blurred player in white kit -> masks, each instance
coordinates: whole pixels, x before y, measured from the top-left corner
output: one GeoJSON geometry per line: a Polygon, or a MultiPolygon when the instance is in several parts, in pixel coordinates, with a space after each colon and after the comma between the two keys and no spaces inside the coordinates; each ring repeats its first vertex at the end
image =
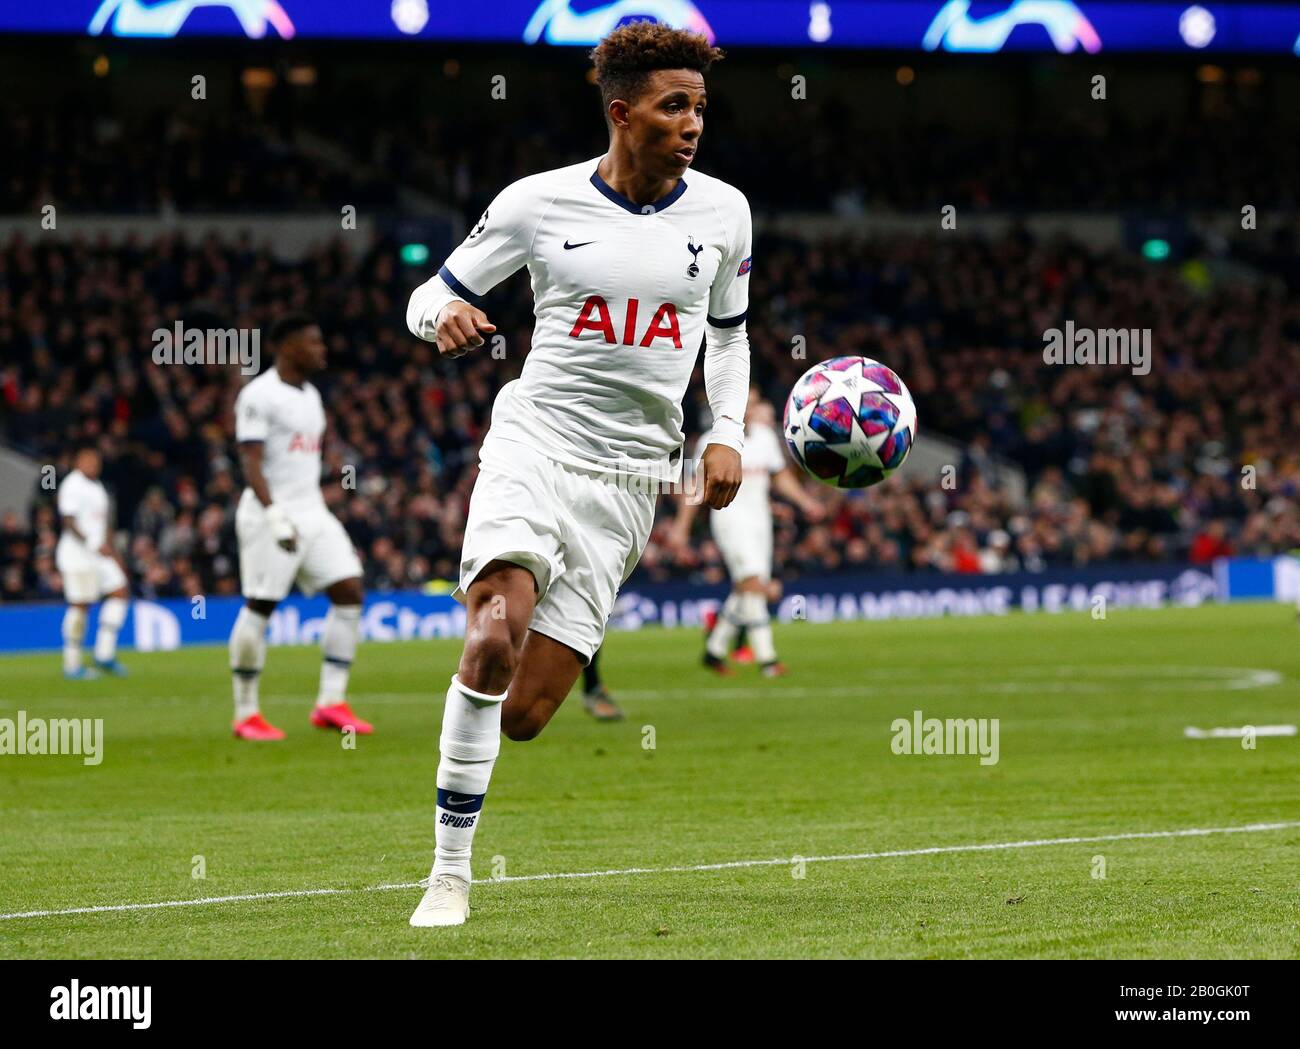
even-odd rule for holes
{"type": "Polygon", "coordinates": [[[89,606],[103,600],[93,651],[95,666],[101,671],[121,676],[126,672],[116,657],[117,637],[128,610],[128,581],[122,565],[108,540],[109,496],[99,479],[103,465],[98,451],[92,447],[82,447],[75,453],[74,468],[60,483],[57,493],[57,508],[62,528],[56,551],[56,561],[68,607],[62,624],[64,677],[77,680],[94,678],[95,672],[83,666],[81,648],[87,624],[89,606]]]}
{"type": "MultiPolygon", "coordinates": [[[[786,672],[775,651],[768,609],[773,560],[773,528],[770,489],[798,507],[813,522],[825,517],[822,505],[805,492],[798,475],[787,458],[775,426],[775,414],[771,406],[760,399],[757,389],[751,387],[745,417],[745,436],[742,465],[744,479],[735,500],[727,507],[710,511],[711,531],[726,563],[733,587],[709,634],[703,659],[705,665],[725,676],[733,673],[726,660],[739,631],[744,628],[764,676],[780,676],[786,672]]],[[[683,498],[668,538],[670,548],[680,550],[687,546],[697,504],[683,498]]],[[[700,440],[699,449],[707,446],[708,434],[700,440]]]]}
{"type": "Polygon", "coordinates": [[[373,726],[354,715],[346,701],[346,688],[358,640],[363,599],[362,566],[344,527],[327,509],[320,488],[322,439],[327,425],[320,393],[306,378],[325,369],[326,347],[319,324],[304,315],[294,314],[279,319],[270,330],[269,341],[276,363],[243,388],[235,403],[236,438],[246,484],[236,514],[242,593],[246,600],[228,640],[235,706],[234,735],[240,739],[263,741],[283,740],[285,733],[265,720],[259,709],[258,682],[265,662],[267,619],[295,582],[307,596],[324,590],[331,603],[321,639],[323,657],[317,702],[310,719],[315,727],[369,734],[373,726]]]}

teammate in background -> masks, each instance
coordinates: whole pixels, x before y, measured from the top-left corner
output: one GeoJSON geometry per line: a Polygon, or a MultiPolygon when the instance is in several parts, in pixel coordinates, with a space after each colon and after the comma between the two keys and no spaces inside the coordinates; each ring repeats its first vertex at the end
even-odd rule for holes
{"type": "MultiPolygon", "coordinates": [[[[771,406],[761,400],[757,388],[750,388],[747,407],[743,463],[744,481],[736,499],[727,507],[711,511],[711,531],[724,559],[734,586],[707,638],[703,663],[723,676],[733,673],[726,659],[743,627],[763,675],[771,678],[786,673],[786,668],[777,660],[768,610],[769,591],[772,584],[773,527],[769,486],[800,509],[814,523],[824,516],[822,505],[805,492],[796,472],[787,459],[775,427],[775,414],[771,406]]],[[[680,550],[687,546],[697,504],[683,497],[667,541],[671,549],[680,550]]]]}
{"type": "Polygon", "coordinates": [[[716,424],[701,461],[703,499],[718,509],[730,503],[739,486],[750,347],[745,329],[752,235],[749,208],[743,193],[715,178],[689,170],[701,136],[706,100],[703,73],[722,54],[701,36],[651,22],[633,22],[614,29],[592,53],[610,140],[606,155],[524,178],[502,191],[434,278],[413,292],[406,317],[411,331],[452,358],[480,346],[496,327],[471,302],[526,265],[530,272],[537,323],[521,375],[497,394],[468,513],[458,593],[468,606],[465,647],[447,693],[437,776],[436,849],[428,890],[409,921],[414,926],[460,925],[468,917],[471,847],[503,730],[513,741],[531,740],[543,730],[600,644],[619,589],[640,558],[652,527],[658,487],[676,480],[681,467],[683,399],[703,341],[705,389],[716,424]]]}
{"type": "Polygon", "coordinates": [[[624,713],[607,690],[600,675],[599,664],[601,650],[597,650],[588,663],[582,669],[584,696],[584,707],[591,716],[600,721],[618,721],[624,719],[624,713]]]}
{"type": "MultiPolygon", "coordinates": [[[[749,644],[746,629],[742,624],[737,631],[729,658],[730,662],[741,665],[752,665],[757,661],[753,649],[749,644]]],[[[720,608],[706,610],[701,616],[701,625],[706,642],[717,622],[720,612],[720,608]]],[[[783,592],[783,584],[778,580],[771,580],[767,588],[766,598],[769,605],[779,602],[783,592]]]]}
{"type": "Polygon", "coordinates": [[[90,446],[77,449],[73,469],[58,486],[57,507],[62,529],[56,549],[56,561],[68,607],[62,623],[64,677],[76,680],[95,678],[95,672],[83,666],[81,648],[86,629],[89,606],[103,599],[93,651],[95,666],[102,671],[122,677],[126,672],[116,657],[117,637],[128,611],[128,585],[124,568],[108,540],[109,496],[99,479],[103,465],[98,451],[90,446]]]}
{"type": "Polygon", "coordinates": [[[372,726],[355,715],[346,702],[346,688],[358,641],[363,592],[361,563],[343,526],[327,509],[320,488],[322,438],[327,424],[320,394],[306,378],[325,369],[327,351],[319,325],[307,316],[295,314],[281,318],[270,329],[269,343],[276,356],[274,366],[245,385],[235,403],[236,437],[246,485],[236,512],[242,594],[247,601],[237,617],[229,642],[235,708],[234,735],[241,739],[267,741],[284,739],[284,732],[267,722],[259,710],[258,683],[265,660],[267,619],[296,582],[306,595],[323,589],[331,602],[321,640],[323,656],[317,701],[310,720],[316,727],[370,734],[372,726]]]}

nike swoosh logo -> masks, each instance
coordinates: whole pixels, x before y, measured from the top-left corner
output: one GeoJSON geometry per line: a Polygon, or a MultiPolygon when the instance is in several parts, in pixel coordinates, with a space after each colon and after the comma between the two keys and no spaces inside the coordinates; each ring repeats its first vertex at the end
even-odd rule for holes
{"type": "Polygon", "coordinates": [[[571,250],[597,242],[595,241],[582,242],[577,244],[571,244],[566,240],[563,246],[565,250],[571,250]]]}
{"type": "Polygon", "coordinates": [[[474,802],[475,798],[471,797],[468,797],[464,799],[459,799],[453,796],[448,796],[446,800],[446,806],[462,806],[470,804],[474,802]]]}

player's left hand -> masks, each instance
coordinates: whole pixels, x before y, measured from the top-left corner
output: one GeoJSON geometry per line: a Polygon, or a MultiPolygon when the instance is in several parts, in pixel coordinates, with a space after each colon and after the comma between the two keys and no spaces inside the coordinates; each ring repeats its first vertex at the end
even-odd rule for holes
{"type": "Polygon", "coordinates": [[[723,509],[733,501],[742,481],[741,455],[727,445],[709,444],[701,459],[700,470],[702,474],[703,502],[713,509],[723,509]]]}

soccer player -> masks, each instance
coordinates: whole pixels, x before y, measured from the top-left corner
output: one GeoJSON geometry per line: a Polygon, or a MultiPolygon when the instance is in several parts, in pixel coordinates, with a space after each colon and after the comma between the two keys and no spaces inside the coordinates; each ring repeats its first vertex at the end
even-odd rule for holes
{"type": "Polygon", "coordinates": [[[373,726],[357,717],[346,702],[347,683],[358,640],[363,595],[361,563],[344,528],[326,507],[320,488],[322,438],[327,424],[320,394],[307,379],[325,368],[327,352],[319,324],[303,314],[292,314],[279,319],[270,330],[269,343],[276,356],[274,366],[244,386],[235,403],[236,438],[246,485],[236,512],[242,594],[245,598],[229,639],[235,710],[234,735],[240,739],[266,741],[283,740],[285,733],[265,720],[259,709],[258,685],[266,654],[266,629],[269,616],[296,581],[305,594],[324,590],[331,603],[321,639],[323,657],[316,706],[309,719],[316,727],[370,734],[373,726]]]}
{"type": "Polygon", "coordinates": [[[468,513],[457,595],[467,604],[466,644],[446,696],[437,779],[435,858],[426,893],[409,921],[414,926],[460,925],[468,917],[471,847],[503,731],[514,741],[532,740],[543,730],[600,644],[618,591],[643,551],[653,523],[657,488],[677,478],[681,466],[683,399],[703,339],[705,388],[716,425],[702,459],[703,499],[716,508],[729,504],[739,486],[749,351],[745,328],[752,231],[744,194],[715,178],[689,170],[700,142],[706,102],[703,74],[722,54],[699,35],[648,22],[633,22],[611,32],[592,54],[611,142],[604,156],[521,179],[501,192],[438,273],[413,293],[406,316],[411,331],[454,358],[481,345],[496,328],[473,301],[525,265],[530,272],[537,320],[520,378],[504,386],[495,401],[468,513]]]}
{"type": "MultiPolygon", "coordinates": [[[[784,676],[787,668],[777,660],[768,610],[769,591],[772,584],[773,530],[770,488],[795,505],[813,522],[825,517],[821,504],[804,490],[797,473],[787,459],[775,427],[775,414],[771,406],[761,399],[757,388],[751,388],[747,405],[743,462],[744,482],[735,501],[723,509],[714,509],[710,516],[711,531],[724,559],[734,586],[707,637],[703,664],[724,676],[733,673],[726,660],[740,630],[745,630],[764,677],[784,676]]],[[[683,498],[668,538],[669,548],[680,550],[687,545],[697,505],[683,498]]]]}
{"type": "Polygon", "coordinates": [[[109,497],[100,479],[102,464],[99,453],[93,446],[80,447],[74,455],[74,468],[58,486],[56,501],[62,528],[56,551],[56,562],[68,606],[62,624],[64,677],[80,681],[98,676],[83,665],[81,648],[86,629],[89,605],[102,601],[93,651],[94,664],[99,670],[122,677],[126,672],[116,657],[117,636],[128,612],[128,583],[124,568],[108,539],[109,497]]]}

